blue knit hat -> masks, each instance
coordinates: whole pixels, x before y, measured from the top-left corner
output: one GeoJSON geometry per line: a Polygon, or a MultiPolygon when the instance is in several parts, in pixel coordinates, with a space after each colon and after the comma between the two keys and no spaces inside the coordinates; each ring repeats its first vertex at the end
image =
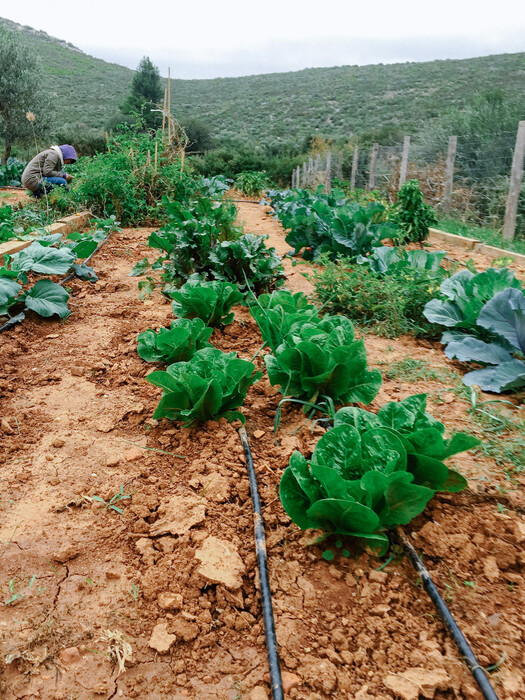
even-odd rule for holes
{"type": "Polygon", "coordinates": [[[70,159],[74,161],[77,161],[77,155],[75,150],[73,146],[66,144],[62,145],[59,146],[63,156],[63,160],[70,159]]]}

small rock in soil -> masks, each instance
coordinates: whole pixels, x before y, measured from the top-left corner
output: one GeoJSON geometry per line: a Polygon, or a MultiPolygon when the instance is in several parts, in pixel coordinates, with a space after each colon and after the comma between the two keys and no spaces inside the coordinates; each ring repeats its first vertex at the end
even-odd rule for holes
{"type": "Polygon", "coordinates": [[[200,629],[197,623],[188,621],[181,617],[179,617],[171,623],[170,628],[175,634],[179,638],[186,642],[192,641],[198,636],[200,629]]]}
{"type": "Polygon", "coordinates": [[[483,566],[483,570],[485,575],[489,581],[493,582],[499,579],[500,573],[497,562],[495,557],[489,555],[485,560],[483,566]]]}
{"type": "Polygon", "coordinates": [[[60,658],[63,663],[68,665],[80,661],[81,657],[78,647],[70,647],[60,651],[60,658]]]}
{"type": "Polygon", "coordinates": [[[64,446],[66,442],[63,438],[56,438],[51,442],[52,446],[56,448],[60,448],[64,446]]]}
{"type": "Polygon", "coordinates": [[[148,643],[149,647],[160,653],[166,653],[176,641],[176,636],[167,632],[168,623],[159,623],[154,628],[150,639],[148,643]]]}
{"type": "Polygon", "coordinates": [[[202,562],[198,569],[198,573],[213,583],[222,583],[228,588],[236,590],[242,586],[242,575],[245,570],[244,564],[235,547],[228,543],[213,536],[208,536],[194,556],[202,562]]]}
{"type": "Polygon", "coordinates": [[[256,430],[255,432],[254,430],[253,437],[257,439],[258,439],[262,438],[265,434],[265,431],[260,430],[256,430]]]}
{"type": "Polygon", "coordinates": [[[111,456],[107,458],[106,462],[106,466],[109,467],[114,467],[118,466],[121,460],[120,456],[111,456]]]}
{"type": "Polygon", "coordinates": [[[249,700],[268,700],[269,697],[266,688],[262,686],[258,686],[253,688],[249,695],[249,700]]]}
{"type": "MultiPolygon", "coordinates": [[[[291,689],[301,685],[302,679],[298,675],[285,671],[283,671],[281,675],[282,677],[282,682],[284,693],[288,693],[291,689]]],[[[271,682],[270,674],[268,672],[264,674],[263,678],[267,683],[271,682]]]]}
{"type": "Polygon", "coordinates": [[[135,461],[143,456],[143,452],[140,448],[134,447],[124,453],[124,458],[125,456],[126,461],[131,462],[135,461]]]}
{"type": "Polygon", "coordinates": [[[6,419],[2,419],[0,423],[0,427],[5,434],[9,434],[11,435],[15,433],[15,430],[14,430],[6,419]]]}
{"type": "Polygon", "coordinates": [[[183,596],[180,594],[175,594],[167,592],[164,592],[159,595],[157,600],[158,604],[162,609],[167,610],[181,610],[183,603],[183,596]]]}
{"type": "Polygon", "coordinates": [[[424,668],[410,668],[401,673],[387,676],[384,681],[385,685],[403,700],[418,700],[421,694],[424,698],[433,699],[437,690],[446,691],[450,686],[450,675],[443,669],[428,670],[424,668]]]}
{"type": "Polygon", "coordinates": [[[159,513],[162,517],[150,527],[150,535],[155,536],[166,534],[183,535],[195,525],[205,520],[205,508],[200,499],[192,494],[186,496],[175,495],[168,502],[159,507],[159,513]]]}
{"type": "Polygon", "coordinates": [[[369,572],[368,578],[370,582],[373,582],[382,584],[386,582],[388,578],[388,574],[384,572],[373,570],[369,572]]]}

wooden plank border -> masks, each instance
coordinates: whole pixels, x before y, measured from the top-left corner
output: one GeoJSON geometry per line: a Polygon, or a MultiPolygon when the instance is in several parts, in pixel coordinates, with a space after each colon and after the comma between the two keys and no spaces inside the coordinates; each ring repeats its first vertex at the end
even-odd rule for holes
{"type": "MultiPolygon", "coordinates": [[[[83,211],[61,219],[45,227],[44,230],[49,234],[59,233],[65,235],[81,229],[88,223],[91,217],[91,213],[87,211],[83,211]]],[[[0,259],[3,264],[3,255],[11,255],[22,250],[30,245],[32,241],[30,240],[24,241],[14,240],[0,244],[0,259]]]]}

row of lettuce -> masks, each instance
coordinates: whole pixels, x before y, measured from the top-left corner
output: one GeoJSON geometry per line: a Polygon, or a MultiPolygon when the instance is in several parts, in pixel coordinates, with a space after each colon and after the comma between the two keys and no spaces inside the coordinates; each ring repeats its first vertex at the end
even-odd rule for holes
{"type": "Polygon", "coordinates": [[[153,418],[181,421],[186,428],[210,420],[245,420],[240,410],[250,386],[262,378],[253,361],[238,358],[235,352],[223,352],[209,343],[213,328],[225,326],[233,320],[232,306],[242,303],[248,307],[268,351],[263,360],[270,384],[279,388],[283,400],[292,401],[329,415],[333,426],[320,438],[309,461],[299,452],[294,453],[280,483],[280,495],[285,510],[298,527],[322,529],[327,533],[352,537],[360,545],[380,555],[388,548],[388,530],[413,520],[437,491],[457,492],[466,487],[466,478],[443,463],[447,458],[477,445],[479,440],[462,432],[445,439],[443,425],[426,412],[426,396],[422,394],[387,404],[376,414],[349,404],[371,404],[383,383],[380,371],[368,367],[364,340],[356,338],[353,324],[346,316],[324,313],[302,294],[278,289],[283,278],[279,260],[272,249],[254,253],[246,242],[253,238],[234,229],[230,201],[223,199],[217,182],[206,181],[184,204],[164,202],[170,217],[167,224],[149,237],[149,245],[162,251],[151,267],[145,259],[131,273],[150,275],[150,284],[162,286],[162,292],[171,298],[175,318],[169,328],[149,329],[138,336],[138,353],[144,361],[164,364],[145,378],[163,391],[153,418]]]}
{"type": "MultiPolygon", "coordinates": [[[[508,268],[491,268],[478,273],[471,264],[468,269],[457,270],[457,265],[444,269],[445,251],[406,250],[400,243],[422,242],[421,221],[428,232],[428,221],[415,204],[412,218],[406,206],[395,208],[388,220],[384,205],[374,201],[364,204],[349,201],[340,190],[327,194],[322,191],[294,190],[270,192],[269,197],[273,209],[288,232],[286,240],[305,259],[322,263],[324,269],[315,275],[318,299],[331,311],[345,314],[362,325],[377,328],[386,327],[388,336],[408,332],[433,338],[440,337],[449,358],[482,366],[464,375],[464,382],[491,392],[518,391],[525,386],[525,297],[521,283],[508,268]]],[[[406,182],[413,199],[415,185],[406,182]]]]}

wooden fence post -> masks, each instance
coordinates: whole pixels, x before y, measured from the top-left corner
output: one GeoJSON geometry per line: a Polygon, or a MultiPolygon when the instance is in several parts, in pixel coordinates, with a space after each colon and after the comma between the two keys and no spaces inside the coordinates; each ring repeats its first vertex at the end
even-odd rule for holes
{"type": "Polygon", "coordinates": [[[292,172],[291,181],[291,188],[294,189],[295,189],[295,174],[296,176],[295,168],[292,172]]]}
{"type": "Polygon", "coordinates": [[[300,188],[301,184],[301,175],[300,166],[297,166],[296,171],[296,188],[300,188]]]}
{"type": "Polygon", "coordinates": [[[358,145],[356,144],[354,148],[351,175],[351,190],[354,190],[355,188],[357,172],[358,162],[358,145]]]}
{"type": "Polygon", "coordinates": [[[325,190],[328,193],[332,192],[331,191],[331,164],[332,156],[331,151],[327,153],[326,167],[326,171],[325,190]]]}
{"type": "Polygon", "coordinates": [[[375,188],[375,172],[377,160],[379,145],[378,143],[373,143],[371,154],[370,163],[370,167],[368,187],[369,192],[375,188]]]}
{"type": "Polygon", "coordinates": [[[445,179],[442,209],[445,214],[449,214],[451,208],[453,188],[454,168],[457,145],[457,136],[450,136],[449,140],[445,172],[445,179]]]}
{"type": "Polygon", "coordinates": [[[502,235],[504,239],[509,240],[514,238],[516,223],[518,206],[522,182],[525,150],[525,121],[520,121],[517,133],[510,178],[509,189],[506,205],[505,217],[502,235]]]}
{"type": "Polygon", "coordinates": [[[308,184],[310,187],[314,185],[313,170],[314,166],[313,164],[313,160],[312,156],[309,157],[308,166],[308,184]]]}
{"type": "Polygon", "coordinates": [[[315,184],[317,184],[317,179],[320,168],[320,153],[317,153],[314,169],[314,176],[315,184]]]}
{"type": "Polygon", "coordinates": [[[408,160],[410,144],[410,136],[405,136],[404,139],[403,149],[400,169],[399,184],[398,189],[400,189],[406,180],[408,164],[408,160]]]}
{"type": "Polygon", "coordinates": [[[304,160],[302,170],[303,182],[305,187],[308,187],[309,184],[308,179],[308,168],[306,160],[305,162],[304,160]]]}

